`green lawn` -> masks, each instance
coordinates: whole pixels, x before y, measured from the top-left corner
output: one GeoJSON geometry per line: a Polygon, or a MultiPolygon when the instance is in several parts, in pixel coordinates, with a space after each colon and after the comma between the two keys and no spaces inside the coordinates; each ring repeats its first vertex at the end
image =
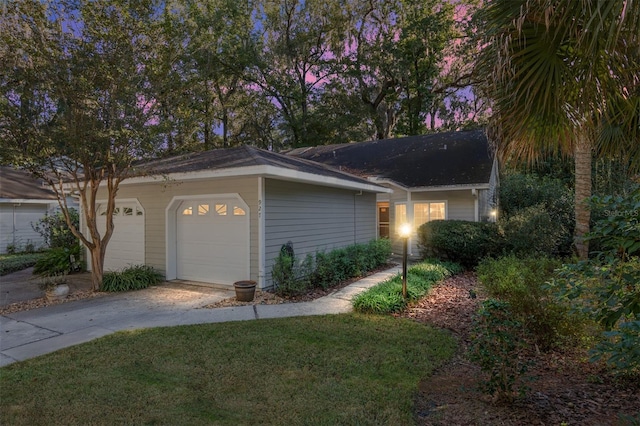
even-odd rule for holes
{"type": "Polygon", "coordinates": [[[0,369],[0,425],[98,424],[237,425],[243,424],[312,425],[396,425],[413,424],[412,405],[419,381],[452,356],[455,349],[455,341],[446,333],[412,321],[390,317],[350,314],[161,328],[118,333],[78,346],[0,369]]]}
{"type": "Polygon", "coordinates": [[[0,254],[0,276],[25,269],[29,267],[34,266],[37,260],[46,254],[41,252],[39,253],[28,253],[6,254],[0,254]]]}

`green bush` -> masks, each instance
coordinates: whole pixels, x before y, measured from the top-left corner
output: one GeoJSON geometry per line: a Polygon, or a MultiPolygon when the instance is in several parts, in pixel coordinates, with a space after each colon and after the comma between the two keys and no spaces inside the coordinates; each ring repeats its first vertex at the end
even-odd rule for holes
{"type": "Polygon", "coordinates": [[[494,299],[485,300],[474,319],[471,335],[472,342],[468,352],[470,360],[477,363],[488,378],[482,383],[481,388],[486,392],[500,400],[510,401],[517,389],[521,395],[526,390],[521,381],[528,369],[528,363],[523,355],[526,345],[526,332],[521,322],[516,319],[515,313],[508,302],[494,299]]]}
{"type": "Polygon", "coordinates": [[[385,264],[391,252],[390,242],[386,239],[370,241],[366,244],[356,244],[327,252],[318,252],[314,255],[308,254],[302,262],[298,262],[290,242],[283,246],[272,268],[272,276],[276,293],[287,296],[293,296],[302,294],[314,288],[320,288],[327,289],[343,281],[360,276],[385,264]]]}
{"type": "Polygon", "coordinates": [[[295,287],[295,276],[294,272],[295,256],[293,249],[289,244],[287,244],[282,246],[282,247],[272,269],[272,279],[277,289],[280,289],[285,292],[290,288],[295,287]]]}
{"type": "Polygon", "coordinates": [[[500,188],[500,212],[499,227],[503,230],[507,245],[506,249],[521,255],[552,255],[567,256],[571,254],[573,232],[575,224],[574,215],[574,195],[571,189],[559,179],[541,178],[534,174],[513,173],[502,177],[500,188]]]}
{"type": "Polygon", "coordinates": [[[545,350],[555,347],[567,339],[574,339],[581,336],[582,330],[585,325],[584,319],[580,316],[571,312],[568,306],[559,302],[551,288],[547,283],[553,276],[555,270],[561,267],[560,261],[554,259],[542,257],[520,258],[512,255],[496,259],[486,259],[478,265],[477,271],[478,279],[490,297],[495,298],[508,302],[515,316],[532,336],[536,344],[545,350]]]}
{"type": "Polygon", "coordinates": [[[45,255],[45,253],[21,253],[17,254],[12,254],[0,255],[0,276],[6,275],[15,272],[34,266],[39,259],[45,255]]]}
{"type": "Polygon", "coordinates": [[[591,207],[604,213],[594,224],[588,237],[592,241],[597,241],[601,251],[589,260],[566,265],[559,271],[557,279],[552,281],[558,296],[571,303],[577,311],[592,317],[605,329],[601,341],[594,349],[593,354],[596,359],[604,358],[616,371],[635,374],[640,373],[640,351],[634,348],[640,347],[640,284],[640,213],[640,186],[636,186],[623,196],[592,197],[590,201],[591,207]]]}
{"type": "Polygon", "coordinates": [[[511,215],[500,219],[499,223],[505,239],[504,243],[506,252],[515,254],[519,256],[557,256],[567,254],[568,250],[567,243],[572,237],[568,229],[560,222],[554,219],[543,204],[539,204],[522,209],[511,215]]]}
{"type": "Polygon", "coordinates": [[[448,260],[459,263],[468,268],[474,267],[483,258],[497,255],[501,251],[502,241],[497,225],[493,223],[463,221],[453,220],[437,220],[428,222],[420,226],[418,230],[418,247],[423,258],[433,257],[444,260],[448,260]]]}
{"type": "MultiPolygon", "coordinates": [[[[78,240],[72,233],[68,225],[62,212],[58,212],[52,215],[47,214],[35,224],[32,224],[32,228],[42,236],[47,246],[51,248],[61,248],[70,247],[79,244],[78,240]]],[[[79,228],[79,215],[76,209],[70,208],[69,214],[73,224],[76,228],[79,228]]]]}
{"type": "Polygon", "coordinates": [[[55,248],[48,251],[35,263],[33,273],[42,276],[54,276],[65,275],[83,269],[83,265],[81,263],[81,246],[76,244],[68,248],[55,248]]]}
{"type": "Polygon", "coordinates": [[[104,273],[101,291],[110,292],[117,292],[143,289],[163,281],[164,277],[160,272],[149,266],[145,265],[135,265],[116,272],[108,272],[104,273]]]}
{"type": "Polygon", "coordinates": [[[357,295],[352,302],[353,306],[356,311],[364,313],[385,314],[403,311],[409,302],[417,300],[427,294],[434,284],[462,270],[461,266],[450,263],[444,263],[434,260],[429,260],[410,267],[407,271],[407,300],[402,297],[402,275],[397,275],[357,295]]]}

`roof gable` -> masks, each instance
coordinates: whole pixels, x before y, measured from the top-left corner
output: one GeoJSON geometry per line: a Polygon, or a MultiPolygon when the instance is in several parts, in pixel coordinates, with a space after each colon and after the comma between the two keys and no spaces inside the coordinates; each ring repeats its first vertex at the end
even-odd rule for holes
{"type": "Polygon", "coordinates": [[[207,171],[220,171],[234,169],[248,168],[258,166],[269,166],[290,171],[310,174],[325,178],[331,178],[358,184],[365,184],[371,186],[378,186],[365,179],[336,169],[330,166],[301,158],[293,157],[268,151],[250,146],[241,146],[233,148],[212,150],[203,152],[191,153],[147,162],[137,165],[134,169],[133,175],[144,176],[191,173],[207,171]]]}
{"type": "Polygon", "coordinates": [[[483,130],[451,132],[365,142],[302,148],[289,151],[287,155],[323,163],[362,176],[388,179],[406,187],[433,187],[440,186],[485,184],[489,182],[494,157],[491,152],[487,138],[483,130]]]}
{"type": "Polygon", "coordinates": [[[17,170],[6,166],[0,166],[0,198],[4,199],[25,200],[56,200],[57,198],[54,192],[44,187],[42,181],[33,177],[30,173],[21,170],[17,170]]]}

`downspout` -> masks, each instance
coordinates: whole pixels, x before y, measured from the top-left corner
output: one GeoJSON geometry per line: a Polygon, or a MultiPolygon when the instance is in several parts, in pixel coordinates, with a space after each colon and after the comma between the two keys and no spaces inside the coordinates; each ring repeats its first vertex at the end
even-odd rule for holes
{"type": "Polygon", "coordinates": [[[356,198],[357,196],[361,196],[363,193],[361,189],[358,193],[354,193],[353,202],[353,210],[354,208],[353,215],[353,226],[354,244],[357,244],[357,207],[356,198]]]}
{"type": "Polygon", "coordinates": [[[266,237],[264,208],[265,200],[265,178],[261,176],[258,179],[258,288],[264,289],[266,285],[265,254],[266,247],[265,245],[266,237]]]}
{"type": "Polygon", "coordinates": [[[22,204],[13,204],[12,217],[12,245],[15,250],[16,248],[16,232],[17,228],[16,223],[16,207],[18,207],[22,204]]]}

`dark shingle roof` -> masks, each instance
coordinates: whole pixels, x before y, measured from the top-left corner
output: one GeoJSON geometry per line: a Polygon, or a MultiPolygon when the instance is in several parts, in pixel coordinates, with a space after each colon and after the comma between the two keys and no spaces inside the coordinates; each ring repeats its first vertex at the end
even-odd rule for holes
{"type": "Polygon", "coordinates": [[[206,170],[220,170],[256,166],[272,166],[284,169],[308,173],[324,177],[331,177],[357,183],[365,183],[369,185],[376,185],[364,179],[335,169],[327,165],[319,163],[272,152],[250,146],[241,146],[235,148],[219,149],[176,156],[144,163],[136,167],[134,174],[142,174],[151,175],[194,172],[206,170]]]}
{"type": "Polygon", "coordinates": [[[451,132],[365,142],[302,148],[289,151],[287,155],[323,163],[362,176],[388,179],[407,187],[423,187],[483,184],[489,182],[493,162],[493,158],[486,135],[482,129],[471,131],[451,132]]]}
{"type": "Polygon", "coordinates": [[[5,166],[0,166],[0,198],[7,199],[22,199],[45,200],[56,200],[57,198],[54,192],[44,187],[42,181],[35,178],[27,172],[15,169],[5,166]]]}

